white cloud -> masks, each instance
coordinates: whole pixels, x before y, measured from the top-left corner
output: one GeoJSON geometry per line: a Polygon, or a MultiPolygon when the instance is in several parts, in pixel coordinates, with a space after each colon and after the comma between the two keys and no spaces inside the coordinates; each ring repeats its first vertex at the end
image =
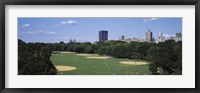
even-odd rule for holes
{"type": "Polygon", "coordinates": [[[70,21],[64,21],[59,24],[63,24],[74,25],[78,23],[79,22],[72,20],[68,20],[70,21]]]}
{"type": "Polygon", "coordinates": [[[42,33],[42,31],[28,31],[26,32],[21,33],[23,34],[33,34],[42,33]]]}
{"type": "Polygon", "coordinates": [[[55,32],[45,32],[46,34],[51,35],[57,35],[57,33],[55,32]]]}
{"type": "Polygon", "coordinates": [[[152,18],[149,20],[154,21],[158,19],[159,18],[152,18]]]}
{"type": "Polygon", "coordinates": [[[31,25],[29,24],[23,24],[22,26],[23,28],[27,28],[31,25]]]}
{"type": "Polygon", "coordinates": [[[145,22],[150,22],[158,20],[158,18],[146,18],[142,21],[145,22]]]}
{"type": "Polygon", "coordinates": [[[45,31],[26,31],[28,32],[24,32],[21,34],[26,34],[30,35],[37,34],[50,35],[57,35],[57,33],[52,31],[49,32],[45,31]]]}
{"type": "Polygon", "coordinates": [[[70,20],[66,21],[63,21],[56,25],[53,26],[55,27],[60,27],[62,25],[76,25],[78,22],[74,20],[70,20]]]}

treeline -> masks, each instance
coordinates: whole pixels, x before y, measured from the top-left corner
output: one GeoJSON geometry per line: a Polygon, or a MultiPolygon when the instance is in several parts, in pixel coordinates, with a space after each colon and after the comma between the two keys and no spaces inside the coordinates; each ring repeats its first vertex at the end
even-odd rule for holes
{"type": "MultiPolygon", "coordinates": [[[[50,52],[55,51],[67,51],[79,53],[86,53],[93,54],[93,53],[101,55],[110,56],[118,58],[122,58],[139,59],[146,59],[147,53],[146,51],[154,44],[152,43],[134,42],[128,43],[123,41],[119,41],[109,40],[110,41],[98,42],[93,43],[87,42],[82,42],[84,43],[76,42],[71,42],[67,43],[67,44],[62,41],[58,43],[28,43],[29,48],[33,50],[37,53],[41,50],[41,48],[45,46],[46,47],[48,48],[50,52]]],[[[20,39],[19,42],[21,41],[20,39]]]]}
{"type": "Polygon", "coordinates": [[[93,53],[101,55],[111,56],[117,58],[139,59],[141,59],[148,60],[150,64],[149,65],[149,69],[152,73],[153,74],[182,74],[182,42],[176,42],[173,40],[168,40],[164,42],[161,42],[157,44],[153,43],[139,42],[131,42],[129,43],[122,41],[107,40],[109,41],[91,43],[89,42],[82,42],[84,43],[76,42],[71,42],[67,43],[67,44],[62,41],[59,43],[27,43],[34,48],[31,49],[35,50],[39,49],[43,46],[47,47],[49,51],[67,51],[79,53],[88,53],[92,54],[93,53]]]}
{"type": "Polygon", "coordinates": [[[65,43],[61,41],[60,43],[49,44],[48,46],[54,51],[67,51],[79,53],[90,53],[90,54],[94,53],[96,54],[110,56],[118,58],[122,58],[139,59],[146,59],[147,54],[147,50],[153,45],[155,44],[151,43],[139,42],[134,42],[128,43],[123,41],[119,41],[109,40],[110,41],[98,42],[93,43],[87,42],[82,43],[78,42],[70,42],[66,44],[65,43]]]}

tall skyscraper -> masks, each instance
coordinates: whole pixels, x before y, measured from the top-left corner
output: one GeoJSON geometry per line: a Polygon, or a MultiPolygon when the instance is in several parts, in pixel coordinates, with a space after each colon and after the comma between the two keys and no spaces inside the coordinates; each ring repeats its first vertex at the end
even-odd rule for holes
{"type": "Polygon", "coordinates": [[[182,36],[183,35],[179,32],[180,33],[176,33],[176,37],[181,38],[182,36]]]}
{"type": "Polygon", "coordinates": [[[174,41],[182,41],[182,33],[178,32],[180,33],[176,33],[176,40],[174,41]]]}
{"type": "Polygon", "coordinates": [[[152,30],[148,30],[146,33],[146,42],[147,42],[151,43],[153,40],[152,35],[154,34],[150,31],[152,30]]]}
{"type": "Polygon", "coordinates": [[[124,37],[123,35],[119,37],[118,40],[125,40],[125,35],[124,37]]]}
{"type": "Polygon", "coordinates": [[[120,37],[122,38],[123,41],[125,38],[125,36],[120,37]]]}
{"type": "Polygon", "coordinates": [[[104,41],[108,40],[108,31],[104,30],[100,31],[99,32],[99,41],[104,41]]]}
{"type": "Polygon", "coordinates": [[[164,42],[164,40],[163,33],[161,32],[158,33],[158,39],[157,37],[158,41],[159,42],[164,42]]]}

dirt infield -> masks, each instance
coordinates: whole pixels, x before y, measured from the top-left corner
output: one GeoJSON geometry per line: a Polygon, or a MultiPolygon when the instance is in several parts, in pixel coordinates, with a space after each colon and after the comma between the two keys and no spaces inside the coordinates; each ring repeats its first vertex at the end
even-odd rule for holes
{"type": "Polygon", "coordinates": [[[58,54],[50,54],[53,55],[60,55],[58,54]]]}
{"type": "Polygon", "coordinates": [[[121,61],[123,62],[118,62],[122,64],[133,65],[144,65],[149,64],[147,62],[143,62],[139,61],[140,62],[128,61],[121,61]]]}
{"type": "Polygon", "coordinates": [[[73,52],[58,52],[61,53],[75,53],[73,52]]]}
{"type": "Polygon", "coordinates": [[[96,54],[77,54],[75,55],[82,56],[99,56],[96,54]]]}
{"type": "Polygon", "coordinates": [[[77,69],[75,68],[77,67],[69,66],[55,66],[58,71],[69,71],[77,69]]]}
{"type": "Polygon", "coordinates": [[[104,56],[100,57],[87,57],[85,58],[94,59],[107,59],[112,57],[106,57],[108,56],[102,57],[104,56]]]}

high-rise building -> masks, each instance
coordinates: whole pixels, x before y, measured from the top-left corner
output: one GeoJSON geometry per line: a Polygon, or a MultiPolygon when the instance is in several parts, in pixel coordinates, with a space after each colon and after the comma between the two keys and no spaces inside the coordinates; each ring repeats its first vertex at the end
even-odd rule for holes
{"type": "Polygon", "coordinates": [[[182,41],[182,33],[178,32],[180,33],[176,33],[176,40],[174,41],[182,41]]]}
{"type": "Polygon", "coordinates": [[[118,40],[122,40],[121,41],[125,40],[125,36],[123,35],[119,37],[118,40]]]}
{"type": "Polygon", "coordinates": [[[122,40],[126,39],[125,38],[125,36],[122,36],[122,40]]]}
{"type": "Polygon", "coordinates": [[[69,42],[70,43],[75,43],[76,41],[76,39],[71,39],[70,37],[69,42]]]}
{"type": "Polygon", "coordinates": [[[179,32],[180,33],[176,33],[176,37],[181,38],[182,36],[183,35],[179,32]]]}
{"type": "Polygon", "coordinates": [[[108,40],[108,31],[104,30],[100,31],[99,32],[99,41],[104,41],[108,40]]]}
{"type": "Polygon", "coordinates": [[[151,43],[153,40],[152,35],[154,34],[150,31],[152,30],[148,30],[146,33],[146,42],[147,42],[151,43]]]}
{"type": "Polygon", "coordinates": [[[75,43],[76,41],[76,39],[74,39],[71,41],[75,43]]]}
{"type": "Polygon", "coordinates": [[[158,37],[163,37],[163,33],[161,32],[159,32],[158,35],[158,37]]]}
{"type": "Polygon", "coordinates": [[[158,34],[158,42],[164,42],[164,39],[163,34],[164,33],[160,32],[158,34]]]}
{"type": "Polygon", "coordinates": [[[69,42],[73,42],[73,40],[71,39],[69,39],[69,42]]]}

